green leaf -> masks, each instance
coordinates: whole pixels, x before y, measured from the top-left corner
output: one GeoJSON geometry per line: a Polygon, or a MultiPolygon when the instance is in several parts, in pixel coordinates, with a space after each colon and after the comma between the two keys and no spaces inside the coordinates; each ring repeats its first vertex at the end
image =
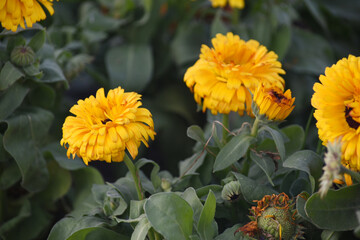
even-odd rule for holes
{"type": "Polygon", "coordinates": [[[223,233],[217,236],[214,240],[238,240],[239,238],[238,234],[234,234],[237,229],[242,225],[239,224],[237,224],[231,227],[232,228],[227,228],[223,233]]]}
{"type": "Polygon", "coordinates": [[[23,77],[24,77],[24,74],[19,70],[13,64],[8,61],[5,64],[2,68],[0,74],[0,91],[6,90],[7,89],[11,86],[18,80],[23,77]]]}
{"type": "Polygon", "coordinates": [[[140,201],[138,200],[131,200],[130,203],[130,213],[129,218],[131,219],[135,219],[139,217],[140,215],[144,213],[144,208],[143,210],[144,204],[146,200],[145,199],[140,201]]]}
{"type": "Polygon", "coordinates": [[[200,216],[203,209],[203,206],[194,188],[190,187],[189,187],[181,195],[183,199],[187,201],[190,205],[193,211],[193,213],[194,225],[197,226],[199,222],[200,216]]]}
{"type": "Polygon", "coordinates": [[[32,105],[34,106],[38,106],[46,109],[50,109],[54,105],[56,96],[55,90],[51,87],[45,84],[37,84],[37,87],[31,91],[29,95],[29,99],[32,105]]]}
{"type": "Polygon", "coordinates": [[[341,232],[339,232],[328,230],[324,230],[321,234],[321,240],[340,240],[341,232]]]}
{"type": "Polygon", "coordinates": [[[34,52],[36,52],[44,45],[45,41],[46,34],[45,30],[40,30],[42,31],[38,31],[32,38],[28,44],[29,48],[30,46],[34,52]]]}
{"type": "Polygon", "coordinates": [[[214,229],[214,221],[216,206],[216,199],[214,193],[210,190],[202,211],[200,217],[197,227],[197,230],[200,235],[201,240],[212,240],[216,232],[216,229],[214,229]]]}
{"type": "Polygon", "coordinates": [[[149,197],[144,206],[144,210],[151,225],[156,231],[163,235],[165,239],[180,240],[189,239],[189,237],[192,233],[193,215],[193,211],[190,205],[183,199],[179,196],[173,193],[159,193],[149,197]]]}
{"type": "Polygon", "coordinates": [[[6,239],[40,239],[41,234],[45,232],[49,227],[52,221],[52,217],[46,208],[40,204],[33,202],[31,205],[31,215],[23,219],[11,231],[6,234],[6,239]]]}
{"type": "Polygon", "coordinates": [[[305,211],[305,206],[306,202],[310,196],[307,192],[301,192],[296,198],[296,209],[298,213],[301,217],[309,222],[311,222],[311,220],[307,215],[305,211]]]}
{"type": "Polygon", "coordinates": [[[239,173],[233,172],[233,174],[237,179],[240,183],[241,192],[243,195],[246,201],[252,204],[254,204],[253,200],[259,200],[263,198],[266,195],[279,194],[276,191],[262,184],[260,184],[249,178],[239,173]]]}
{"type": "Polygon", "coordinates": [[[196,171],[203,163],[206,155],[206,153],[202,152],[198,153],[196,153],[190,157],[180,162],[179,163],[179,172],[180,176],[190,175],[193,174],[197,174],[196,171]]]}
{"type": "Polygon", "coordinates": [[[285,142],[286,155],[289,156],[295,152],[300,150],[302,147],[305,140],[305,133],[302,127],[298,125],[294,124],[295,125],[290,125],[285,127],[281,129],[281,133],[282,131],[288,138],[290,140],[285,142]]]}
{"type": "Polygon", "coordinates": [[[100,173],[97,169],[90,167],[85,167],[87,168],[82,168],[72,172],[75,194],[73,204],[74,208],[81,207],[87,199],[91,197],[92,193],[91,191],[93,184],[104,184],[104,181],[100,173]]]}
{"type": "Polygon", "coordinates": [[[6,91],[0,95],[0,120],[4,120],[5,119],[9,116],[20,106],[28,92],[29,92],[29,88],[19,84],[15,84],[12,86],[6,91]]]}
{"type": "Polygon", "coordinates": [[[246,154],[248,149],[250,146],[254,141],[254,137],[246,135],[239,135],[234,137],[221,149],[216,158],[214,163],[213,172],[216,172],[224,169],[230,166],[237,161],[246,154]]]}
{"type": "Polygon", "coordinates": [[[321,36],[313,32],[302,29],[293,26],[292,31],[292,42],[285,60],[288,64],[289,68],[290,69],[302,74],[304,73],[308,73],[317,75],[322,74],[324,70],[327,66],[331,66],[335,61],[333,54],[333,49],[327,40],[321,36]]]}
{"type": "Polygon", "coordinates": [[[61,146],[59,142],[55,142],[48,145],[44,148],[42,150],[46,158],[47,157],[51,157],[55,160],[56,160],[59,165],[63,168],[69,170],[75,170],[86,167],[85,163],[78,157],[77,156],[73,159],[71,159],[67,158],[67,152],[65,148],[61,146]]]}
{"type": "Polygon", "coordinates": [[[21,174],[17,165],[15,161],[11,161],[10,164],[8,164],[6,168],[2,170],[2,172],[0,176],[0,189],[5,190],[7,189],[17,182],[21,179],[21,174]]]}
{"type": "Polygon", "coordinates": [[[273,38],[271,42],[271,46],[270,49],[272,49],[278,56],[279,61],[281,61],[285,56],[290,46],[291,40],[291,27],[287,25],[281,25],[276,31],[276,33],[273,38]]]}
{"type": "Polygon", "coordinates": [[[171,45],[171,52],[173,56],[174,60],[179,67],[187,63],[194,62],[198,58],[200,51],[201,44],[207,41],[207,33],[204,25],[196,22],[191,23],[187,22],[180,25],[177,30],[175,37],[171,45]]]}
{"type": "Polygon", "coordinates": [[[71,176],[68,170],[62,168],[58,165],[56,161],[52,160],[54,161],[49,161],[47,165],[50,177],[46,189],[40,193],[37,197],[42,201],[50,202],[55,201],[60,198],[64,196],[69,190],[71,186],[72,180],[71,181],[71,176]]]}
{"type": "Polygon", "coordinates": [[[338,190],[329,190],[326,196],[322,200],[319,193],[313,194],[307,201],[305,206],[305,210],[308,216],[316,226],[322,229],[328,229],[334,231],[343,231],[352,230],[359,226],[357,219],[356,213],[360,208],[360,184],[356,184],[351,186],[345,187],[338,190]]]}
{"type": "Polygon", "coordinates": [[[154,166],[151,172],[150,177],[155,190],[157,190],[161,188],[161,179],[158,174],[160,169],[159,165],[155,162],[152,160],[147,159],[143,158],[137,161],[135,165],[137,169],[139,169],[143,166],[149,163],[153,165],[154,166]]]}
{"type": "Polygon", "coordinates": [[[271,158],[262,155],[260,156],[256,153],[252,151],[250,153],[250,158],[254,161],[256,165],[258,165],[263,172],[264,172],[268,179],[268,180],[273,187],[274,185],[274,184],[271,177],[275,171],[275,166],[274,162],[271,158]]]}
{"type": "MultiPolygon", "coordinates": [[[[57,222],[52,228],[48,237],[48,240],[62,240],[66,239],[68,240],[71,235],[72,239],[80,240],[83,235],[91,234],[93,228],[97,228],[106,225],[105,220],[98,217],[88,216],[84,216],[79,218],[70,217],[66,217],[57,222]],[[84,228],[84,232],[80,231],[84,228]],[[80,238],[74,238],[74,234],[75,236],[80,238]],[[75,233],[79,231],[79,233],[75,233]]],[[[95,239],[96,235],[97,235],[98,239],[105,239],[95,233],[94,238],[89,236],[89,239],[95,239]]],[[[100,234],[101,236],[102,231],[100,229],[100,234]]],[[[129,239],[127,238],[120,238],[123,239],[129,239]]],[[[107,233],[104,233],[105,237],[107,233]]],[[[116,239],[118,238],[113,238],[116,239]]]]}
{"type": "Polygon", "coordinates": [[[120,86],[128,91],[134,91],[141,92],[147,85],[150,81],[153,73],[153,64],[154,66],[152,51],[149,45],[143,45],[129,44],[127,45],[123,45],[119,47],[111,48],[106,54],[105,60],[107,71],[109,75],[110,79],[110,84],[112,88],[120,86]]]}
{"type": "Polygon", "coordinates": [[[131,236],[131,240],[142,240],[146,239],[147,234],[151,226],[147,218],[142,218],[136,226],[131,236]]]}
{"type": "Polygon", "coordinates": [[[263,131],[270,133],[271,136],[274,141],[279,154],[281,159],[284,160],[285,156],[285,149],[284,140],[282,135],[279,131],[272,128],[267,125],[263,125],[259,130],[259,134],[260,133],[263,131]]]}
{"type": "Polygon", "coordinates": [[[53,119],[53,115],[48,111],[38,108],[28,108],[20,112],[16,115],[6,121],[8,126],[3,139],[5,149],[13,156],[19,167],[22,177],[22,186],[26,189],[31,192],[39,191],[45,188],[48,182],[49,176],[45,160],[39,148],[42,144],[43,139],[47,134],[53,119]]]}
{"type": "MultiPolygon", "coordinates": [[[[26,40],[22,35],[18,34],[18,35],[13,36],[8,39],[7,47],[7,51],[8,55],[11,55],[12,50],[16,47],[19,46],[25,46],[26,44],[26,40]]],[[[12,31],[11,33],[13,33],[12,31]]]]}
{"type": "Polygon", "coordinates": [[[303,150],[294,153],[285,160],[283,164],[284,167],[291,168],[299,170],[306,172],[309,176],[312,191],[314,191],[316,187],[316,184],[322,173],[322,169],[323,161],[319,155],[312,151],[308,150],[303,150]]]}
{"type": "Polygon", "coordinates": [[[200,199],[205,200],[205,196],[208,195],[208,194],[211,190],[215,195],[217,203],[222,203],[223,201],[223,197],[222,199],[221,194],[223,187],[224,186],[212,184],[211,185],[207,185],[196,189],[196,193],[200,199]]]}
{"type": "Polygon", "coordinates": [[[192,139],[194,139],[194,140],[202,143],[205,144],[205,139],[203,130],[198,126],[197,125],[193,125],[189,127],[188,126],[187,132],[187,136],[192,139]]]}
{"type": "Polygon", "coordinates": [[[47,59],[46,59],[41,63],[40,68],[43,72],[44,75],[43,76],[41,80],[43,82],[51,83],[58,82],[66,82],[67,85],[66,79],[62,70],[58,64],[53,60],[47,59]]]}
{"type": "Polygon", "coordinates": [[[324,17],[319,9],[318,3],[315,2],[310,0],[304,0],[305,5],[306,5],[310,12],[322,28],[327,31],[328,29],[328,27],[326,21],[324,17]]]}
{"type": "Polygon", "coordinates": [[[105,240],[119,240],[128,239],[126,236],[118,234],[117,232],[105,228],[99,227],[91,227],[89,228],[85,228],[78,231],[72,234],[67,240],[96,240],[100,239],[105,240]]]}
{"type": "Polygon", "coordinates": [[[9,231],[13,229],[23,220],[31,215],[31,206],[29,200],[25,199],[23,203],[17,216],[7,221],[0,226],[0,236],[9,231]]]}
{"type": "Polygon", "coordinates": [[[212,21],[211,28],[211,36],[214,37],[216,36],[216,34],[220,33],[224,35],[225,35],[229,32],[229,28],[224,23],[222,20],[222,9],[218,9],[216,12],[214,20],[212,21]]]}

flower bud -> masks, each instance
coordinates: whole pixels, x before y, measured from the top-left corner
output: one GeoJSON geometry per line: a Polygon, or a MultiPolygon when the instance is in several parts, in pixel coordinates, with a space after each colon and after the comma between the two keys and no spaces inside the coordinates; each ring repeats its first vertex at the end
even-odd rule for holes
{"type": "Polygon", "coordinates": [[[237,181],[232,181],[224,185],[221,195],[224,200],[230,201],[234,201],[238,199],[241,193],[240,187],[240,183],[237,181]]]}
{"type": "Polygon", "coordinates": [[[32,48],[28,46],[16,46],[12,51],[10,57],[11,62],[18,66],[23,67],[33,64],[35,61],[36,55],[32,48]]]}
{"type": "Polygon", "coordinates": [[[170,192],[172,188],[171,186],[171,182],[167,179],[163,178],[161,180],[161,187],[164,191],[165,192],[170,192]]]}

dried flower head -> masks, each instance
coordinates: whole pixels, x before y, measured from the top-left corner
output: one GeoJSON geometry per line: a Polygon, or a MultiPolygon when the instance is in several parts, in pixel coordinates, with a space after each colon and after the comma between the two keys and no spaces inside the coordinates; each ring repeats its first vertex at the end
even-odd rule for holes
{"type": "Polygon", "coordinates": [[[250,211],[252,221],[240,228],[236,232],[242,232],[242,234],[246,236],[253,237],[256,239],[269,239],[273,240],[278,239],[288,240],[293,239],[301,239],[303,234],[302,229],[303,227],[297,224],[295,216],[296,210],[293,203],[285,193],[269,195],[264,196],[262,200],[256,201],[258,206],[253,206],[250,211]]]}

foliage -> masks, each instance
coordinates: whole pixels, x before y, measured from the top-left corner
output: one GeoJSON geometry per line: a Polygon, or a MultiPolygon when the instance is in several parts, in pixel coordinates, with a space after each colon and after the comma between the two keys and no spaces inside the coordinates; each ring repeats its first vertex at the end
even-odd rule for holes
{"type": "Polygon", "coordinates": [[[259,0],[245,1],[245,9],[212,8],[209,0],[186,1],[166,0],[64,0],[54,3],[55,14],[40,24],[13,32],[4,29],[0,34],[0,239],[139,239],[200,239],[246,239],[240,233],[234,234],[239,228],[249,222],[249,209],[266,195],[285,193],[293,199],[306,239],[348,239],[360,237],[359,183],[355,178],[352,187],[339,184],[322,199],[318,191],[322,171],[324,150],[318,138],[310,106],[313,85],[328,66],[349,54],[359,55],[360,2],[356,0],[337,1],[333,0],[259,0]],[[284,124],[261,123],[254,135],[254,119],[230,113],[228,126],[222,121],[224,116],[198,112],[192,95],[183,82],[184,73],[198,58],[201,44],[209,44],[216,33],[226,33],[230,31],[245,40],[254,39],[277,53],[285,71],[286,88],[292,89],[296,107],[284,124]],[[62,125],[70,107],[78,100],[93,94],[100,86],[109,89],[119,87],[141,93],[144,105],[151,111],[155,124],[156,138],[148,150],[140,149],[141,158],[134,162],[145,195],[145,199],[139,199],[132,175],[125,170],[124,164],[91,163],[88,167],[77,157],[69,160],[60,144],[62,125]],[[240,182],[240,195],[235,201],[229,201],[221,197],[224,185],[232,181],[240,182]],[[20,46],[27,46],[33,51],[32,60],[24,64],[11,57],[13,50],[20,46]]]}

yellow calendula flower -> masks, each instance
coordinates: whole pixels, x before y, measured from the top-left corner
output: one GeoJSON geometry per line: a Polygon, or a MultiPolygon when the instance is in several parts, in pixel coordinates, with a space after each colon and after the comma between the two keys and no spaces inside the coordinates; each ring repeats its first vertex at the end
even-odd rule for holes
{"type": "Polygon", "coordinates": [[[60,143],[68,149],[67,153],[68,157],[72,154],[73,158],[77,155],[82,158],[86,165],[91,161],[100,160],[108,162],[118,162],[123,161],[126,148],[133,158],[137,157],[139,147],[141,142],[148,146],[147,142],[149,138],[154,139],[155,134],[153,121],[151,113],[146,108],[139,108],[142,104],[140,100],[142,96],[134,92],[126,92],[120,87],[109,91],[106,98],[103,87],[98,90],[95,97],[92,95],[84,100],[79,100],[69,111],[76,116],[68,116],[65,120],[63,127],[63,137],[60,143]]]}
{"type": "Polygon", "coordinates": [[[238,112],[241,116],[246,111],[251,115],[251,106],[252,98],[251,93],[253,93],[260,83],[272,84],[283,91],[284,85],[284,79],[278,74],[284,74],[285,72],[281,67],[281,63],[277,60],[277,56],[273,51],[268,52],[267,48],[261,45],[255,40],[250,40],[246,42],[238,36],[228,32],[227,35],[218,34],[212,40],[213,49],[202,44],[200,58],[196,63],[186,71],[184,78],[186,84],[194,94],[195,101],[202,106],[204,112],[207,108],[214,114],[220,113],[227,114],[231,111],[238,112]]]}
{"type": "Polygon", "coordinates": [[[264,84],[260,84],[256,90],[254,94],[254,102],[260,115],[266,115],[268,120],[275,120],[279,121],[283,120],[291,113],[295,106],[293,104],[295,100],[291,95],[291,91],[288,89],[285,93],[280,89],[276,87],[271,86],[269,87],[265,87],[264,84]]]}
{"type": "Polygon", "coordinates": [[[349,57],[341,59],[337,63],[330,67],[326,68],[325,75],[321,75],[319,79],[321,83],[314,83],[314,93],[311,100],[312,106],[316,109],[314,115],[317,120],[316,127],[317,125],[319,137],[325,146],[329,142],[333,142],[337,139],[341,139],[342,147],[341,146],[342,156],[341,162],[344,166],[355,171],[360,171],[360,57],[349,55],[349,57]]]}
{"type": "Polygon", "coordinates": [[[210,0],[212,4],[213,7],[222,7],[222,8],[226,6],[227,2],[233,8],[243,9],[245,5],[245,4],[244,0],[214,0],[210,0]]]}
{"type": "Polygon", "coordinates": [[[0,0],[0,21],[3,27],[7,29],[15,32],[20,24],[21,28],[25,28],[25,21],[27,26],[31,28],[34,23],[45,19],[46,15],[43,9],[44,6],[52,16],[54,12],[54,8],[53,10],[52,4],[53,0],[0,0]]]}

